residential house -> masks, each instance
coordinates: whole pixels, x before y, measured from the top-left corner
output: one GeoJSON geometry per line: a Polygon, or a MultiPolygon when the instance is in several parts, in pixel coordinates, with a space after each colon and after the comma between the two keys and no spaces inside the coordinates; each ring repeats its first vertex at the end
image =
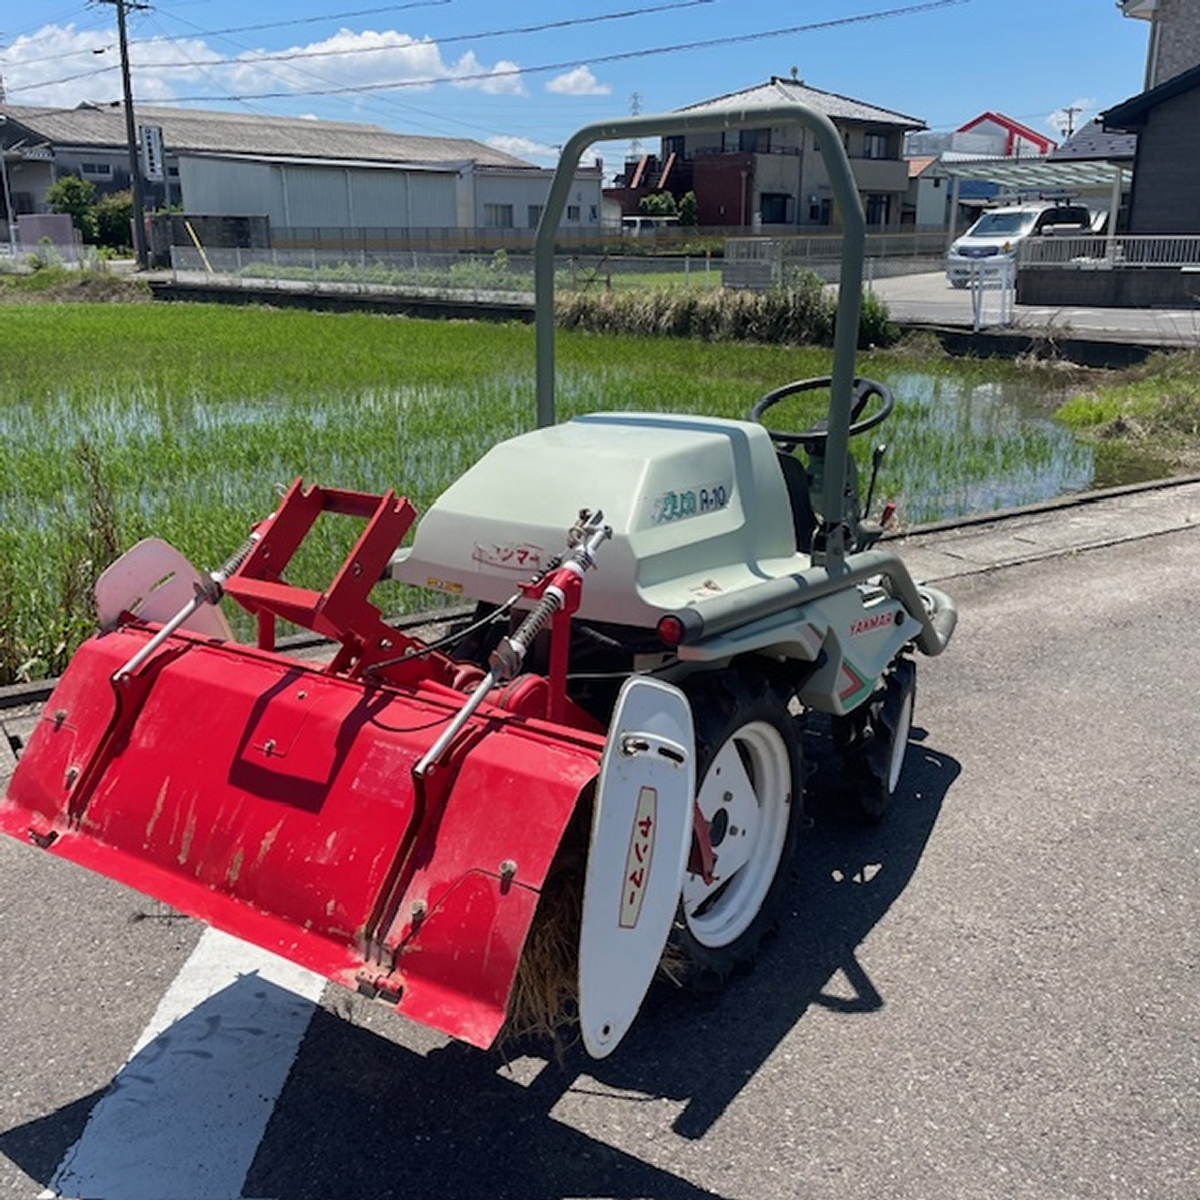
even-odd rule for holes
{"type": "Polygon", "coordinates": [[[986,151],[1004,157],[1044,157],[1056,148],[1057,142],[1002,114],[990,111],[981,114],[959,128],[956,133],[986,137],[994,148],[986,151]]]}
{"type": "Polygon", "coordinates": [[[1200,63],[1200,7],[1195,0],[1119,0],[1119,6],[1125,16],[1150,22],[1144,89],[1150,90],[1200,63]]]}
{"type": "Polygon", "coordinates": [[[917,231],[941,230],[947,228],[951,190],[948,176],[942,165],[940,157],[935,154],[908,158],[908,189],[903,214],[903,223],[917,231]]]}
{"type": "MultiPolygon", "coordinates": [[[[670,191],[677,199],[690,190],[696,194],[700,226],[752,228],[770,232],[818,229],[838,224],[831,185],[814,133],[796,126],[766,126],[662,138],[660,156],[647,155],[631,163],[611,194],[621,200],[625,213],[636,212],[639,199],[655,191],[670,191]]],[[[773,77],[766,83],[681,108],[682,113],[699,113],[714,109],[747,110],[796,100],[829,117],[842,138],[861,197],[868,226],[877,229],[899,228],[908,184],[908,169],[901,153],[905,133],[925,127],[919,119],[812,87],[795,78],[773,77]]]]}
{"type": "Polygon", "coordinates": [[[1147,91],[1107,110],[1099,117],[1106,129],[1138,134],[1133,179],[1129,203],[1128,232],[1135,234],[1200,234],[1200,156],[1196,152],[1196,130],[1200,123],[1200,64],[1175,75],[1147,91]]]}
{"type": "Polygon", "coordinates": [[[961,173],[962,166],[994,159],[1005,163],[1042,158],[1055,150],[1055,141],[1000,113],[987,111],[948,133],[917,132],[906,137],[905,153],[910,165],[910,183],[906,213],[911,213],[916,229],[963,228],[978,216],[980,209],[993,202],[1004,190],[1001,183],[982,174],[965,178],[961,173]]]}

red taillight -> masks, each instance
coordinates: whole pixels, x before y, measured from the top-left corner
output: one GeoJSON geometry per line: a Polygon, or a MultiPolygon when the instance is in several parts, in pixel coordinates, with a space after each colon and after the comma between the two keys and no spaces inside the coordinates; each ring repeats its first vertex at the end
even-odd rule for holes
{"type": "Polygon", "coordinates": [[[657,625],[657,632],[663,643],[672,647],[679,645],[682,641],[684,636],[684,629],[682,621],[675,615],[666,615],[660,619],[657,625]]]}

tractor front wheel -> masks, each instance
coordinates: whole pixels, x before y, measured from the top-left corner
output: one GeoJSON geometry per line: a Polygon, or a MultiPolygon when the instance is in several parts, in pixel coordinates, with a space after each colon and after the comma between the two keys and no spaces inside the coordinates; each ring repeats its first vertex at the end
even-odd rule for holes
{"type": "Polygon", "coordinates": [[[916,665],[911,659],[902,658],[895,661],[884,676],[881,685],[870,699],[853,712],[834,720],[834,742],[841,758],[847,805],[856,817],[873,825],[882,819],[897,789],[903,768],[912,725],[916,688],[916,665]]]}
{"type": "Polygon", "coordinates": [[[674,944],[687,960],[687,978],[694,983],[717,983],[752,964],[764,936],[774,928],[795,844],[802,801],[801,749],[796,724],[783,699],[762,680],[751,680],[731,671],[691,694],[697,746],[697,801],[715,856],[714,878],[707,884],[700,873],[685,873],[674,944]]]}

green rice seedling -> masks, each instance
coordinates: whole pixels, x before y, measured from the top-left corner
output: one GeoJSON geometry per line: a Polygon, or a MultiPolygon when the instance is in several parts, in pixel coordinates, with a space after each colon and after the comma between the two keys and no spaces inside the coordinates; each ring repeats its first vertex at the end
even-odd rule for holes
{"type": "MultiPolygon", "coordinates": [[[[371,492],[394,487],[422,509],[494,443],[534,426],[534,332],[527,326],[195,305],[7,305],[0,366],[0,682],[59,670],[92,621],[88,596],[95,575],[116,551],[149,534],[165,537],[204,569],[219,565],[273,505],[277,489],[297,478],[371,492]]],[[[1093,452],[1048,415],[1063,395],[1061,382],[1050,403],[1029,399],[1042,386],[1005,364],[922,362],[869,354],[859,368],[896,388],[898,411],[883,434],[892,446],[876,495],[896,498],[912,522],[1088,487],[1093,452]]],[[[648,410],[743,418],[759,395],[787,381],[829,373],[828,349],[784,344],[775,317],[748,298],[701,292],[681,296],[681,305],[633,295],[638,328],[692,328],[692,338],[571,331],[558,335],[558,409],[560,420],[588,410],[648,410]],[[728,328],[755,330],[768,344],[716,340],[728,328]]],[[[347,547],[353,523],[328,522],[291,579],[300,586],[324,587],[347,547]]],[[[816,394],[787,414],[789,425],[801,429],[821,414],[825,403],[816,394]]],[[[394,587],[380,601],[390,613],[428,600],[394,587]]]]}

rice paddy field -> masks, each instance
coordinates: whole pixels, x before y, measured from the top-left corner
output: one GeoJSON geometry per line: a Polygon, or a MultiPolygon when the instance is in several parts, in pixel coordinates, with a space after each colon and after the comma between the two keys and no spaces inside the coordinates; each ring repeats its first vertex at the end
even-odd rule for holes
{"type": "MultiPolygon", "coordinates": [[[[89,594],[96,574],[124,548],[150,533],[172,542],[205,570],[223,562],[294,477],[368,492],[394,487],[423,508],[496,441],[534,427],[533,329],[523,326],[198,305],[5,304],[0,345],[0,683],[55,673],[91,627],[89,594]]],[[[927,350],[861,356],[858,370],[893,386],[899,399],[893,419],[875,434],[890,445],[876,496],[897,499],[903,521],[911,523],[1023,503],[1105,482],[1095,451],[1050,416],[1074,385],[1063,376],[1001,364],[951,360],[927,350]]],[[[672,338],[571,332],[558,335],[558,418],[593,410],[679,411],[742,418],[759,395],[790,380],[829,373],[829,351],[773,345],[711,344],[672,338]]],[[[289,578],[300,586],[324,586],[355,532],[334,521],[318,525],[319,540],[289,578]]],[[[378,601],[391,612],[426,605],[430,597],[391,590],[378,601]]],[[[800,429],[821,414],[815,401],[779,422],[800,429]]],[[[594,504],[584,482],[572,506],[594,504]]],[[[855,448],[868,461],[871,443],[855,448]]],[[[1151,459],[1144,473],[1163,472],[1151,459]]]]}

